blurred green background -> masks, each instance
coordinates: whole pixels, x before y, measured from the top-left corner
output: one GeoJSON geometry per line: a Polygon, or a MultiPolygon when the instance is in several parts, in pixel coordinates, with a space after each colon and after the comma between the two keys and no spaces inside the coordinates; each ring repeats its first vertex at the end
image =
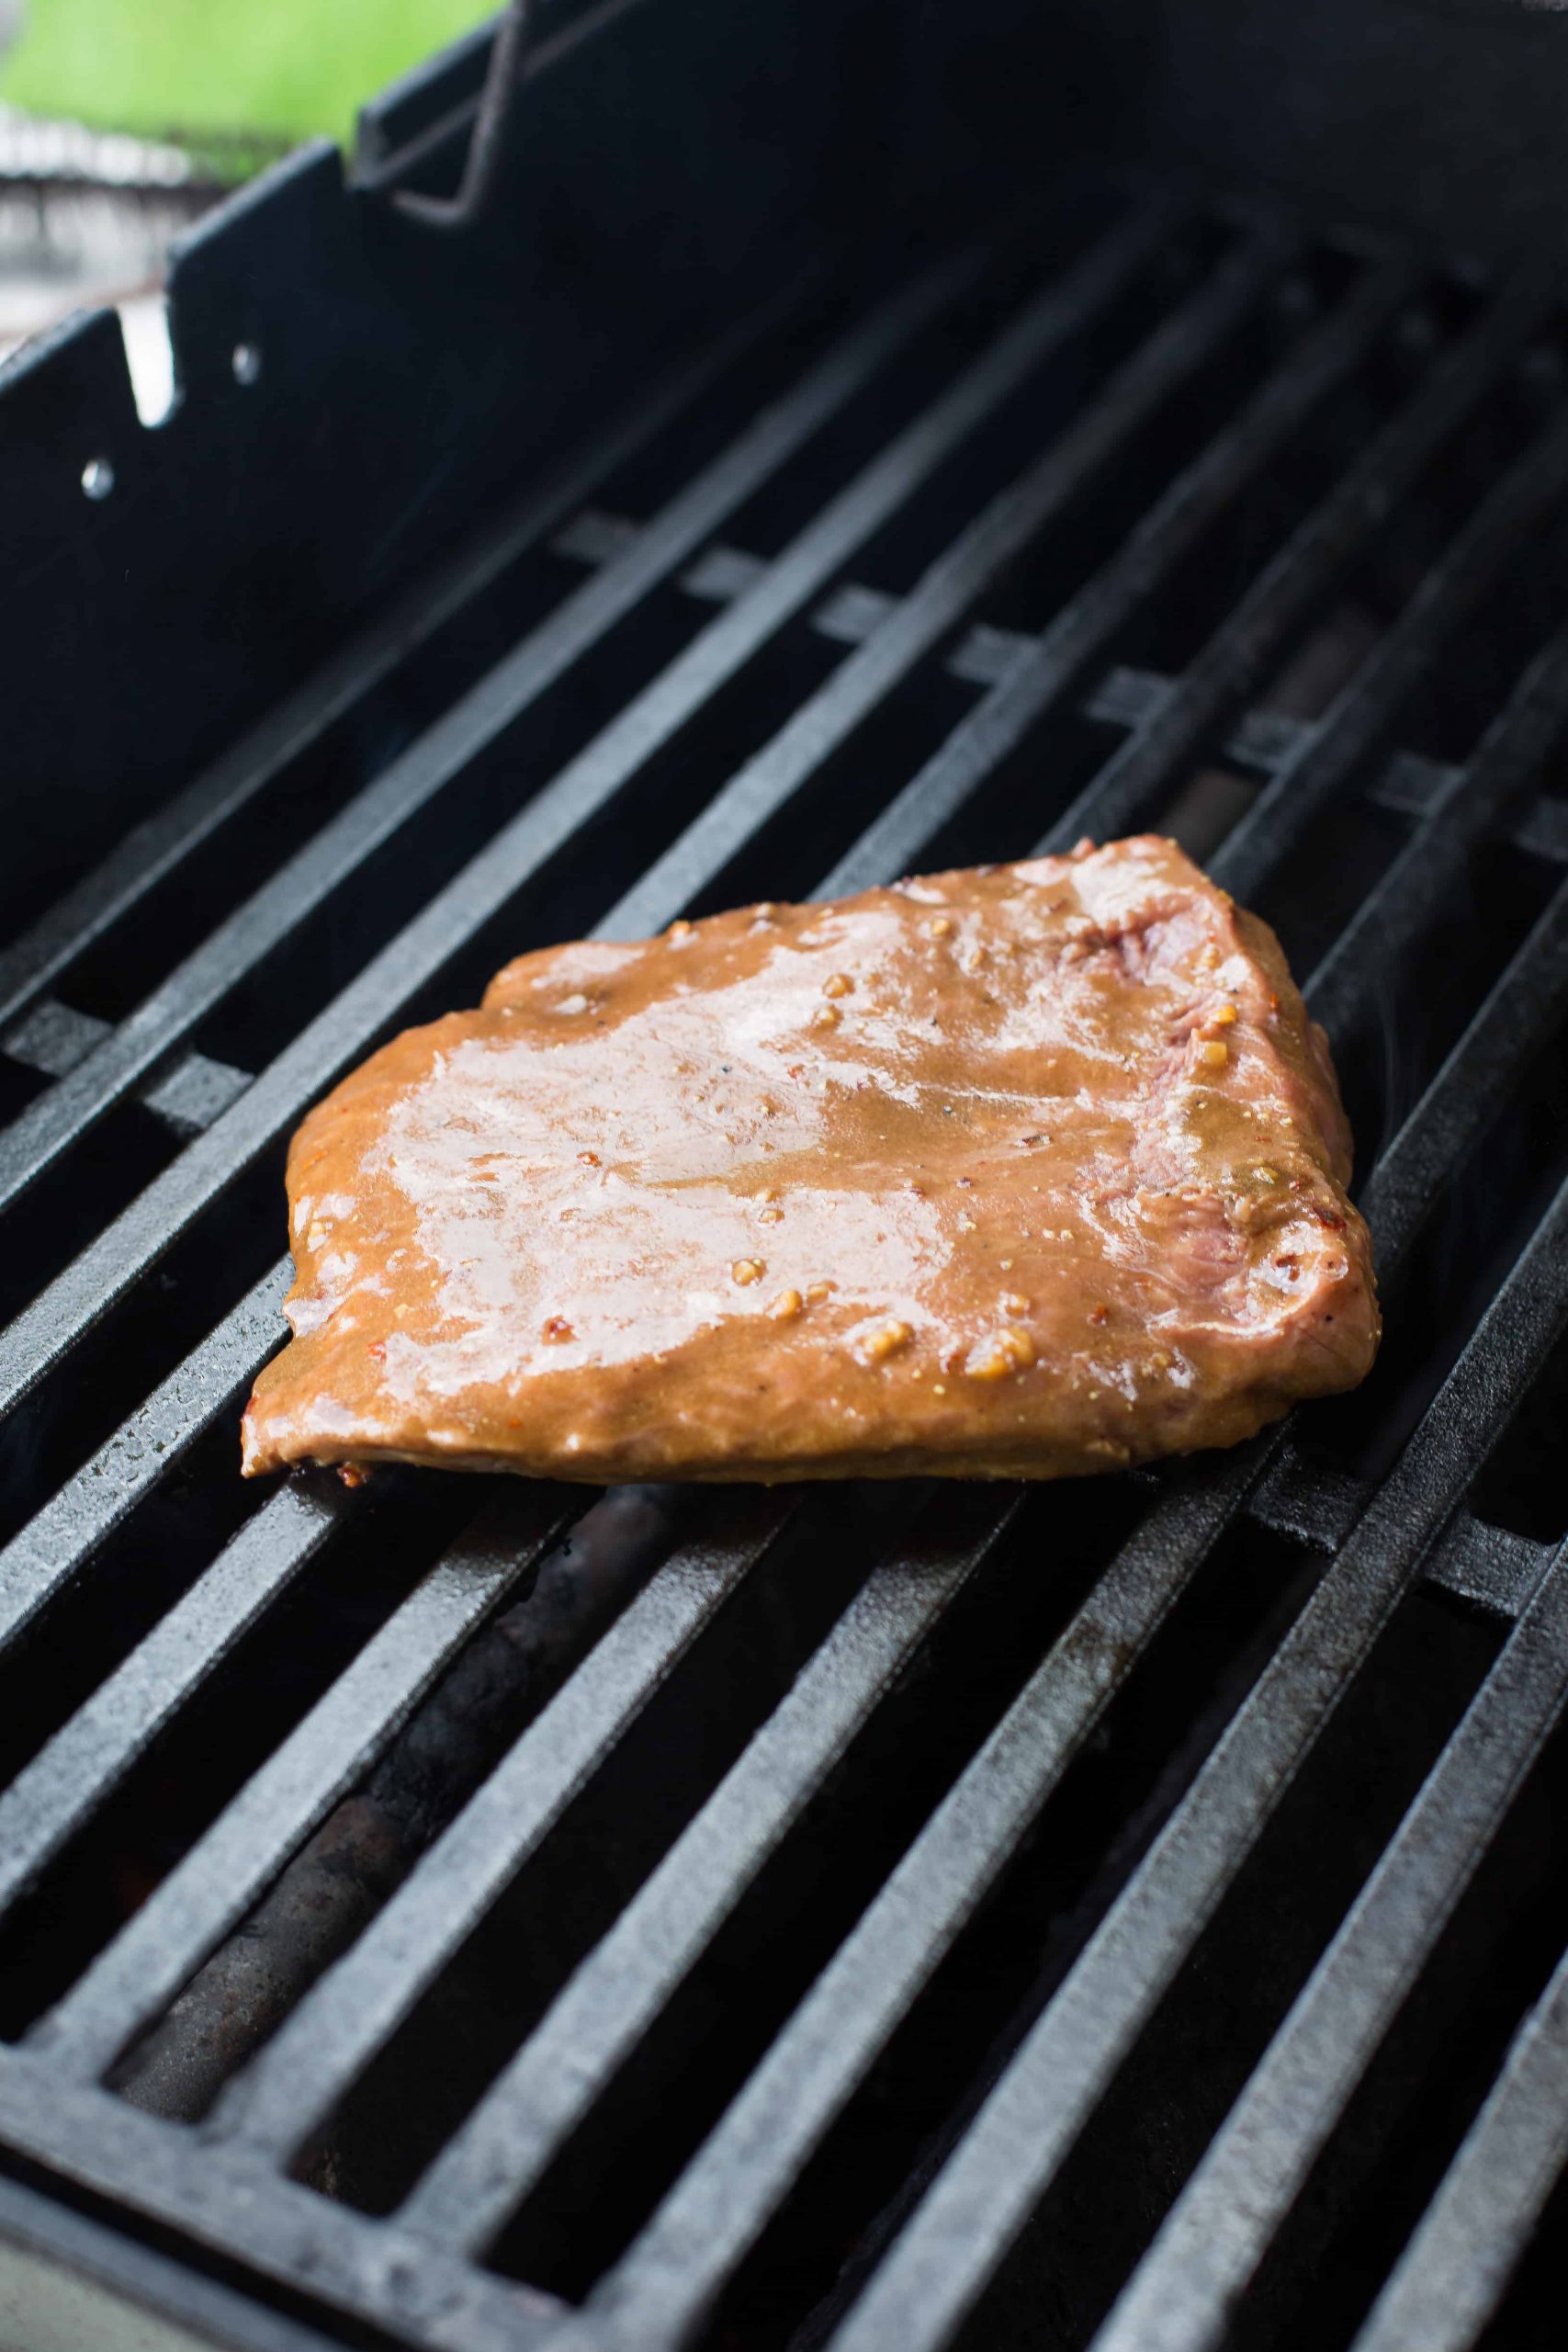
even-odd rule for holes
{"type": "Polygon", "coordinates": [[[91,126],[156,136],[173,130],[276,132],[297,137],[320,132],[347,142],[356,105],[430,52],[495,13],[493,0],[25,0],[19,32],[0,62],[0,100],[38,113],[64,116],[91,126]]]}

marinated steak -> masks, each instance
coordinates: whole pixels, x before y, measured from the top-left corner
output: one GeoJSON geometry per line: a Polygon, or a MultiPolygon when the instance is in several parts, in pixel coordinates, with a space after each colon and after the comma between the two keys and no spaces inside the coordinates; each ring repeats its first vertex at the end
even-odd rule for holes
{"type": "Polygon", "coordinates": [[[1368,1372],[1380,1337],[1367,1229],[1346,1196],[1351,1146],[1323,1034],[1308,1019],[1273,934],[1212,885],[1170,841],[1145,836],[1054,858],[937,875],[827,905],[761,905],[672,928],[647,944],[577,944],[523,956],[496,977],[482,1005],[398,1037],[336,1089],[294,1137],[288,1174],[297,1277],[286,1308],[296,1337],[261,1375],[244,1418],[244,1469],[389,1459],[591,1480],[931,1475],[1052,1477],[1241,1441],[1301,1397],[1348,1388],[1368,1372]]]}

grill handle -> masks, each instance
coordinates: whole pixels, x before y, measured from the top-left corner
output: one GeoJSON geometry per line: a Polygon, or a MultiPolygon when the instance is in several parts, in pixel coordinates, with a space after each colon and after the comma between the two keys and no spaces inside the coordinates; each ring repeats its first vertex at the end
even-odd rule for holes
{"type": "Polygon", "coordinates": [[[507,129],[521,85],[532,37],[533,0],[509,0],[496,30],[474,125],[457,191],[449,197],[435,197],[413,190],[393,189],[389,200],[398,212],[426,226],[445,232],[460,232],[478,220],[487,209],[495,187],[507,129]]]}

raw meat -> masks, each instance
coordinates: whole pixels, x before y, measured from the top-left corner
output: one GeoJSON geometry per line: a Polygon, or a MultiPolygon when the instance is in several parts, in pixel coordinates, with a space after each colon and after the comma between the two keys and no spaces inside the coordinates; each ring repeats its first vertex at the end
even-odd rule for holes
{"type": "Polygon", "coordinates": [[[1346,1195],[1351,1145],[1329,1058],[1267,926],[1238,910],[1168,840],[1145,836],[1059,857],[940,875],[827,905],[762,905],[671,928],[651,943],[570,944],[525,956],[497,976],[481,1007],[404,1034],[348,1078],[301,1125],[288,1167],[297,1277],[287,1309],[296,1337],[261,1375],[244,1419],[244,1470],[389,1459],[589,1480],[932,1475],[1055,1477],[1242,1440],[1300,1398],[1351,1387],[1370,1368],[1380,1333],[1366,1227],[1346,1195]]]}

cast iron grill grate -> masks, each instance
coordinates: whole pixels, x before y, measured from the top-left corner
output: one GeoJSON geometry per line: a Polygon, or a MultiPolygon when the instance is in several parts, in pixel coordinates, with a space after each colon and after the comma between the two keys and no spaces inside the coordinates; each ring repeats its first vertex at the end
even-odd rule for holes
{"type": "Polygon", "coordinates": [[[969,250],[846,315],[818,288],[757,319],[451,560],[127,839],[0,961],[6,1283],[0,1845],[0,2122],[21,2235],[38,2183],[71,2183],[86,2249],[103,2220],[197,2264],[190,2314],[239,2343],[938,2346],[960,2332],[1126,2351],[1289,2340],[1293,2292],[1314,2266],[1342,2282],[1313,2341],[1459,2347],[1486,2324],[1568,2150],[1562,1919],[1546,1849],[1568,1666],[1568,1474],[1527,1434],[1550,1423],[1567,1315],[1568,422],[1562,319],[1544,279],[1494,284],[1388,247],[1158,190],[1067,207],[1015,246],[969,250]],[[409,1479],[240,1488],[231,1462],[236,1401],[276,1339],[279,1154],[299,1114],[390,1026],[471,993],[501,955],[580,927],[629,936],[740,895],[794,896],[1149,824],[1173,829],[1278,924],[1341,1052],[1389,1307],[1389,1349],[1368,1389],[1236,1454],[1080,1489],[619,1498],[409,1479]],[[1489,2074],[1456,2083],[1420,2045],[1483,1987],[1489,2074]],[[1414,2186],[1380,2239],[1353,2194],[1379,2151],[1415,2141],[1414,2186]]]}

